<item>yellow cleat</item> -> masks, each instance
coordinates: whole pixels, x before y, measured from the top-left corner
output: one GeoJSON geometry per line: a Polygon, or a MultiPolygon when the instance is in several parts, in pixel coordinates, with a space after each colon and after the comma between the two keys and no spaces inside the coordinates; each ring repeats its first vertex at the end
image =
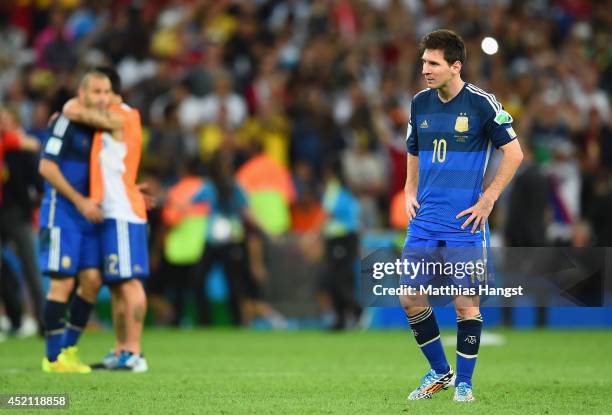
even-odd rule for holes
{"type": "Polygon", "coordinates": [[[91,367],[81,362],[80,358],[78,356],[78,348],[75,346],[62,349],[62,351],[58,357],[58,361],[60,361],[67,367],[71,373],[91,373],[91,367]]]}
{"type": "Polygon", "coordinates": [[[44,358],[42,362],[42,368],[43,372],[50,373],[70,373],[71,371],[69,367],[61,360],[57,360],[51,363],[47,358],[44,358]]]}

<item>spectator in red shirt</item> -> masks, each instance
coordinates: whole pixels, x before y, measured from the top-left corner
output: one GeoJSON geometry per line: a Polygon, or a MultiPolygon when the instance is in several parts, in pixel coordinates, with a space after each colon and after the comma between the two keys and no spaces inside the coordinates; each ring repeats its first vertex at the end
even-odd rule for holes
{"type": "MultiPolygon", "coordinates": [[[[23,267],[24,275],[32,300],[35,316],[40,328],[43,295],[40,275],[37,266],[31,222],[31,218],[23,214],[13,194],[11,197],[11,206],[3,202],[3,186],[8,180],[10,176],[6,170],[5,161],[5,152],[20,150],[36,151],[39,147],[38,140],[26,136],[16,121],[16,117],[7,109],[0,107],[0,254],[2,247],[2,240],[8,240],[13,242],[23,267]]],[[[18,333],[21,326],[23,309],[21,297],[17,295],[19,285],[12,272],[3,269],[0,287],[0,299],[4,304],[11,323],[10,333],[18,333]]]]}
{"type": "Polygon", "coordinates": [[[26,135],[18,125],[15,119],[9,110],[5,108],[0,108],[0,207],[2,203],[2,185],[5,181],[7,177],[4,165],[4,155],[6,151],[21,150],[38,151],[40,144],[37,140],[26,135]]]}

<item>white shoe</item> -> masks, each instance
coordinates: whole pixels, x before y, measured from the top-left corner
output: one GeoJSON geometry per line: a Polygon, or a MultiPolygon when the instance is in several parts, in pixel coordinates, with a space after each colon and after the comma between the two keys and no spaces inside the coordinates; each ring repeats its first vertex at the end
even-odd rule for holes
{"type": "Polygon", "coordinates": [[[118,365],[112,370],[126,371],[130,371],[136,373],[143,373],[148,371],[148,365],[146,360],[143,354],[137,355],[130,352],[122,351],[119,357],[118,365]]]}
{"type": "Polygon", "coordinates": [[[475,400],[473,396],[472,390],[471,386],[464,382],[460,382],[456,387],[454,396],[453,400],[457,402],[471,402],[475,400]]]}

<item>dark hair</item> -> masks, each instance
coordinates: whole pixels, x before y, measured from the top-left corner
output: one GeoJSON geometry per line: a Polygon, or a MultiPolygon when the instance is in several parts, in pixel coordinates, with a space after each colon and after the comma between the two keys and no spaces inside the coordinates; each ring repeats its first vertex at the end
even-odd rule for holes
{"type": "Polygon", "coordinates": [[[426,49],[435,50],[443,50],[444,58],[450,65],[457,61],[464,63],[466,58],[466,51],[463,39],[453,31],[445,29],[440,29],[427,34],[422,38],[419,46],[420,50],[420,55],[421,57],[426,49]]]}
{"type": "Polygon", "coordinates": [[[119,75],[117,71],[113,68],[109,66],[99,66],[92,69],[96,72],[104,74],[110,80],[112,92],[117,95],[121,95],[121,80],[119,75]]]}

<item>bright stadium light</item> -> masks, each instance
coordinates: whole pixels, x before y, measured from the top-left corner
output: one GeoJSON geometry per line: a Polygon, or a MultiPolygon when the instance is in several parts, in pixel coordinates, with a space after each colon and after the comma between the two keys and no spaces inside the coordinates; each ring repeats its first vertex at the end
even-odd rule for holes
{"type": "Polygon", "coordinates": [[[482,40],[481,45],[481,47],[484,52],[485,53],[489,55],[493,55],[498,52],[499,45],[498,47],[498,42],[492,37],[486,37],[482,40]]]}

